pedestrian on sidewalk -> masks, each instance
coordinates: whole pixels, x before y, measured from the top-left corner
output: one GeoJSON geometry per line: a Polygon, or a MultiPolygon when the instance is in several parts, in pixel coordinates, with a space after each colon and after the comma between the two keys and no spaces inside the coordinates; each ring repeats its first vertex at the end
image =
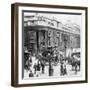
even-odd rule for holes
{"type": "Polygon", "coordinates": [[[37,78],[40,74],[41,66],[40,60],[38,60],[37,65],[37,76],[36,74],[37,78]]]}
{"type": "Polygon", "coordinates": [[[64,75],[64,70],[63,65],[63,61],[61,61],[60,64],[60,74],[61,76],[64,75]]]}
{"type": "Polygon", "coordinates": [[[54,69],[53,68],[53,64],[52,66],[51,62],[49,62],[49,76],[53,76],[54,69]]]}
{"type": "Polygon", "coordinates": [[[53,70],[54,72],[52,62],[52,55],[51,57],[50,53],[48,53],[48,56],[47,56],[49,64],[49,68],[48,73],[49,71],[49,76],[53,76],[53,70]]]}
{"type": "Polygon", "coordinates": [[[75,66],[75,74],[77,74],[77,69],[78,65],[76,61],[75,66]]]}
{"type": "Polygon", "coordinates": [[[64,75],[67,75],[67,66],[66,68],[67,64],[65,59],[64,62],[63,67],[64,71],[64,75]]]}
{"type": "Polygon", "coordinates": [[[34,75],[32,71],[30,71],[29,76],[30,77],[34,77],[34,75]]]}
{"type": "Polygon", "coordinates": [[[42,74],[44,74],[45,68],[45,64],[43,59],[41,62],[42,74]]]}
{"type": "Polygon", "coordinates": [[[36,74],[37,68],[37,64],[35,62],[34,67],[34,74],[36,74]]]}

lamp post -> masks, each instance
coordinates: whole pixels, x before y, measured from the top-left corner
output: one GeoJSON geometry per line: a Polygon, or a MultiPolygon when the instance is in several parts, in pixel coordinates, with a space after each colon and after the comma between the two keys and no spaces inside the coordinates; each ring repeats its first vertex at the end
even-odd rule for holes
{"type": "Polygon", "coordinates": [[[67,42],[67,36],[64,36],[64,43],[65,53],[65,57],[66,59],[66,54],[67,42]]]}

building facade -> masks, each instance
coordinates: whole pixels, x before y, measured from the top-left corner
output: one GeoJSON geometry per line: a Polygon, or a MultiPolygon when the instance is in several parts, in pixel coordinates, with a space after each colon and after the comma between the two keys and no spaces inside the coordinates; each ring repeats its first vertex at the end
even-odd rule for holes
{"type": "Polygon", "coordinates": [[[50,19],[46,17],[38,15],[34,15],[30,16],[24,16],[24,47],[28,49],[27,50],[33,54],[34,53],[42,52],[46,49],[50,48],[55,49],[53,50],[61,53],[64,53],[65,56],[69,56],[71,50],[72,51],[74,49],[79,49],[80,47],[80,28],[76,25],[72,25],[70,26],[64,25],[60,22],[59,21],[54,19],[50,19]]]}

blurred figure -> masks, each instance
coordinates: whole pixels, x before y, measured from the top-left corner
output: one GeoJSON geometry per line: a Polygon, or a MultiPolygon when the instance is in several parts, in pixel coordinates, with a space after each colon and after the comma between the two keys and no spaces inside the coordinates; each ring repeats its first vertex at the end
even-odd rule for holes
{"type": "Polygon", "coordinates": [[[34,77],[34,75],[30,69],[29,77],[34,77]]]}
{"type": "Polygon", "coordinates": [[[55,62],[59,61],[58,60],[58,56],[56,54],[55,56],[55,62]]]}
{"type": "Polygon", "coordinates": [[[64,75],[67,75],[67,66],[66,68],[67,64],[66,60],[64,60],[63,68],[64,70],[64,75]]]}
{"type": "Polygon", "coordinates": [[[32,57],[33,56],[29,55],[29,60],[28,65],[29,71],[32,66],[32,57]]]}
{"type": "Polygon", "coordinates": [[[40,69],[41,65],[40,60],[38,60],[37,63],[37,71],[36,76],[38,77],[40,75],[40,71],[41,67],[40,69]]]}
{"type": "Polygon", "coordinates": [[[53,76],[53,70],[54,72],[52,62],[52,57],[49,52],[48,54],[47,58],[48,56],[49,65],[49,69],[48,73],[49,71],[49,76],[53,76]]]}
{"type": "Polygon", "coordinates": [[[67,75],[67,66],[66,68],[67,63],[66,60],[63,59],[60,63],[60,75],[67,75]]]}
{"type": "Polygon", "coordinates": [[[75,66],[75,74],[77,74],[77,69],[78,65],[76,61],[75,66]]]}
{"type": "Polygon", "coordinates": [[[53,76],[53,71],[54,73],[53,66],[51,63],[51,60],[49,63],[49,76],[53,76]]]}
{"type": "Polygon", "coordinates": [[[37,68],[37,64],[35,62],[34,67],[34,74],[36,74],[37,68]]]}
{"type": "Polygon", "coordinates": [[[33,67],[36,60],[36,58],[35,54],[33,54],[32,59],[32,65],[33,67]]]}
{"type": "Polygon", "coordinates": [[[39,53],[38,57],[40,62],[41,73],[44,74],[45,68],[45,62],[42,57],[43,57],[42,54],[43,53],[39,53]]]}
{"type": "Polygon", "coordinates": [[[45,64],[43,60],[41,62],[42,74],[44,74],[45,68],[45,64]]]}
{"type": "Polygon", "coordinates": [[[29,70],[33,71],[31,72],[34,73],[34,66],[36,59],[35,55],[34,53],[32,57],[30,54],[29,61],[29,70]]]}
{"type": "Polygon", "coordinates": [[[60,75],[64,75],[64,70],[63,65],[63,61],[61,61],[60,64],[60,75]]]}

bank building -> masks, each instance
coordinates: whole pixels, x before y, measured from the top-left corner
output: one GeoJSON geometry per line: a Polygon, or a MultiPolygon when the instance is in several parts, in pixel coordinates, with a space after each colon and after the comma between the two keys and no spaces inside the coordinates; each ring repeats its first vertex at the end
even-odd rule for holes
{"type": "Polygon", "coordinates": [[[80,27],[76,24],[70,23],[72,24],[66,24],[64,25],[61,21],[57,21],[59,20],[53,18],[49,18],[46,16],[41,15],[37,14],[33,15],[25,15],[24,18],[24,51],[27,50],[33,54],[33,53],[37,53],[42,52],[46,50],[52,50],[58,52],[60,53],[58,54],[63,54],[65,56],[71,56],[71,53],[78,52],[76,53],[80,53],[80,27]]]}

